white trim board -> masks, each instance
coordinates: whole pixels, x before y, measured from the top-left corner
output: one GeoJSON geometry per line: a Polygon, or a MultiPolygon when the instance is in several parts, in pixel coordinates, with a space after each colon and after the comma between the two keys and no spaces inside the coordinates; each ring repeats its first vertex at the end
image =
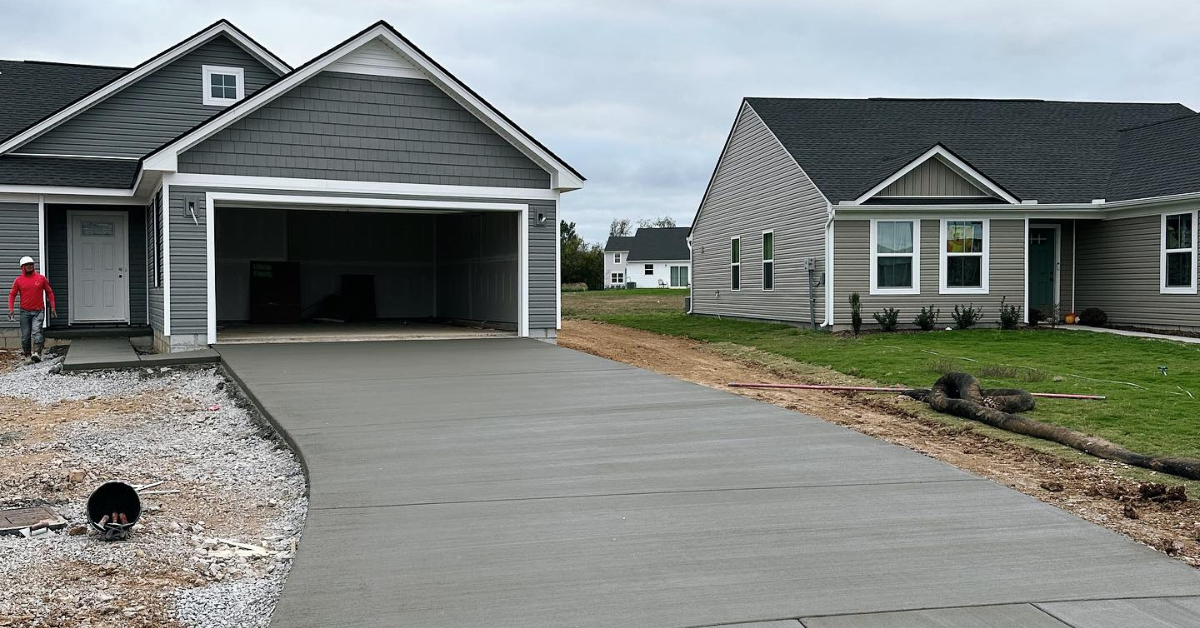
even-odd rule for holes
{"type": "Polygon", "coordinates": [[[477,211],[512,212],[520,222],[519,229],[518,336],[529,337],[529,266],[528,261],[529,239],[529,205],[518,203],[419,200],[260,194],[232,192],[208,191],[205,193],[206,321],[207,345],[217,344],[215,225],[218,206],[223,205],[230,209],[282,205],[290,209],[334,210],[340,207],[347,211],[403,212],[417,210],[430,210],[440,212],[477,211]]]}
{"type": "Polygon", "coordinates": [[[0,154],[7,153],[46,132],[110,96],[196,49],[218,36],[227,36],[253,56],[257,57],[277,73],[283,75],[292,69],[271,53],[257,44],[226,20],[222,20],[163,52],[97,90],[65,107],[38,123],[0,144],[0,154]]]}
{"type": "Polygon", "coordinates": [[[448,95],[551,174],[551,188],[562,191],[582,188],[584,182],[563,163],[489,105],[400,36],[386,22],[380,22],[371,27],[282,78],[173,142],[159,149],[145,158],[144,169],[173,172],[178,170],[178,155],[248,115],[371,42],[380,41],[426,74],[430,80],[448,95]]]}
{"type": "Polygon", "coordinates": [[[896,181],[930,159],[938,159],[953,171],[977,187],[1011,204],[1020,204],[1019,200],[1014,197],[977,170],[956,156],[943,146],[939,144],[933,147],[854,200],[851,204],[861,204],[870,199],[896,181]]]}
{"type": "Polygon", "coordinates": [[[559,200],[560,193],[552,189],[536,188],[521,188],[375,182],[363,182],[347,180],[261,177],[234,175],[215,175],[184,173],[173,173],[172,184],[211,188],[246,188],[244,189],[375,195],[381,194],[396,195],[495,198],[530,200],[559,200]]]}

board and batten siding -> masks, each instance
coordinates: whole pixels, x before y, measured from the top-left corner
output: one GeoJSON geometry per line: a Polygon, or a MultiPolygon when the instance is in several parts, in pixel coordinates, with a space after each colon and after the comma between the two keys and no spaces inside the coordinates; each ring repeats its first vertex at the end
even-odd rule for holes
{"type": "Polygon", "coordinates": [[[179,171],[191,173],[428,184],[534,188],[549,188],[551,175],[429,81],[422,79],[342,73],[323,71],[179,156],[179,171]]]}
{"type": "MultiPolygon", "coordinates": [[[[34,203],[0,202],[0,261],[9,271],[0,276],[4,277],[3,289],[4,307],[7,308],[7,297],[13,281],[20,271],[17,263],[22,257],[27,255],[37,260],[37,272],[46,272],[40,259],[39,244],[39,205],[34,203]]],[[[0,327],[16,327],[18,323],[8,321],[7,316],[0,316],[0,327]]],[[[19,308],[19,295],[15,306],[19,308]]]]}
{"type": "Polygon", "coordinates": [[[952,170],[939,159],[930,158],[879,192],[875,197],[989,197],[987,193],[977,187],[952,170]]]}
{"type": "MultiPolygon", "coordinates": [[[[207,334],[207,287],[206,226],[210,213],[205,201],[206,188],[186,186],[171,186],[167,215],[170,227],[171,335],[207,334]],[[189,202],[194,203],[196,222],[186,208],[189,202]]],[[[556,236],[554,226],[557,220],[556,203],[551,201],[493,198],[478,199],[472,198],[471,202],[492,202],[528,204],[529,259],[528,264],[528,302],[530,330],[554,330],[557,326],[557,319],[556,236]],[[538,213],[544,217],[544,221],[538,222],[538,213]]],[[[356,194],[305,192],[313,196],[328,196],[446,201],[463,200],[451,197],[416,197],[409,195],[356,194]]],[[[221,189],[225,192],[289,195],[293,192],[249,189],[221,189]]]]}
{"type": "Polygon", "coordinates": [[[145,212],[142,206],[47,204],[45,208],[48,267],[47,275],[55,292],[58,317],[50,320],[50,327],[64,328],[69,325],[71,305],[70,281],[71,253],[69,249],[69,231],[71,227],[68,212],[89,212],[122,213],[127,214],[127,264],[129,319],[131,325],[143,325],[147,319],[147,296],[145,212]]]}
{"type": "Polygon", "coordinates": [[[154,275],[163,276],[162,269],[163,216],[162,211],[162,191],[159,190],[146,210],[157,214],[157,218],[153,221],[156,227],[153,231],[147,230],[146,250],[148,251],[147,262],[148,271],[154,274],[147,277],[148,289],[148,307],[149,321],[152,328],[161,334],[164,330],[164,291],[162,285],[155,286],[155,279],[154,275]],[[157,256],[156,264],[150,264],[149,255],[157,256]],[[157,239],[157,246],[155,246],[153,239],[157,239]]]}
{"type": "MultiPolygon", "coordinates": [[[[815,258],[817,277],[824,271],[826,200],[749,105],[744,103],[692,229],[692,312],[696,314],[728,316],[808,323],[810,318],[808,275],[802,268],[802,258],[815,258]],[[762,291],[762,231],[774,230],[774,291],[762,291]],[[741,236],[741,291],[730,290],[731,237],[741,236]]],[[[824,287],[815,287],[817,324],[824,320],[824,287]]]]}
{"type": "Polygon", "coordinates": [[[242,68],[245,82],[244,93],[248,97],[277,78],[275,73],[224,35],[220,35],[189,53],[119,91],[16,149],[17,153],[64,155],[88,155],[137,158],[145,155],[222,111],[224,107],[203,105],[203,65],[211,65],[242,68]]]}
{"type": "Polygon", "coordinates": [[[862,302],[861,314],[865,325],[876,326],[872,314],[892,306],[899,310],[901,325],[909,326],[922,307],[931,305],[941,310],[938,325],[944,327],[954,325],[951,316],[955,305],[972,305],[983,310],[981,322],[985,324],[997,324],[1001,297],[1007,297],[1006,304],[1023,307],[1025,295],[1025,245],[1023,219],[991,219],[990,226],[989,294],[940,294],[940,219],[928,218],[920,220],[920,279],[921,293],[917,295],[870,295],[870,219],[837,219],[834,225],[834,329],[847,329],[851,322],[849,298],[851,293],[858,292],[862,302]]]}
{"type": "Polygon", "coordinates": [[[1171,329],[1200,330],[1200,294],[1161,294],[1161,214],[1141,217],[1101,221],[1079,221],[1077,249],[1078,260],[1076,300],[1078,313],[1089,307],[1100,308],[1106,312],[1110,323],[1171,329]]]}

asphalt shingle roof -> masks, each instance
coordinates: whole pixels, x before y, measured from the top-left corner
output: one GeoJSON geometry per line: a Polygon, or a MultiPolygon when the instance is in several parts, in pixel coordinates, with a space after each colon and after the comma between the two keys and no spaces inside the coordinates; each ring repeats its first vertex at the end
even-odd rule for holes
{"type": "Polygon", "coordinates": [[[123,68],[42,62],[0,60],[0,141],[5,140],[126,73],[129,69],[123,68]]]}
{"type": "Polygon", "coordinates": [[[1105,197],[1116,163],[1122,130],[1195,114],[1182,104],[1077,102],[1022,100],[749,98],[745,99],[826,196],[834,203],[857,198],[908,162],[939,143],[1019,199],[1045,203],[1086,202],[1105,197]]]}
{"type": "Polygon", "coordinates": [[[0,185],[33,185],[108,188],[131,188],[141,164],[137,161],[130,160],[35,157],[5,155],[0,157],[0,185]]]}
{"type": "Polygon", "coordinates": [[[1105,198],[1109,201],[1124,200],[1177,194],[1200,191],[1200,160],[1197,152],[1200,148],[1200,115],[1190,115],[1182,118],[1127,130],[1122,132],[1118,152],[1118,164],[1109,183],[1105,198]]]}
{"type": "Polygon", "coordinates": [[[690,232],[690,227],[672,227],[670,228],[639,228],[632,239],[628,257],[629,261],[663,261],[686,260],[690,259],[690,250],[687,245],[686,239],[690,232]]]}
{"type": "Polygon", "coordinates": [[[629,251],[634,239],[634,236],[610,236],[608,239],[604,248],[607,251],[629,251]]]}

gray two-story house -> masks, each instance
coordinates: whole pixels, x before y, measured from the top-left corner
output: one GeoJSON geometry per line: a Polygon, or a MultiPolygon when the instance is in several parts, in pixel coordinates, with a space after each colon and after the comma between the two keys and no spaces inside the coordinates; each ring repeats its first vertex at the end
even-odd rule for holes
{"type": "Polygon", "coordinates": [[[458,323],[512,335],[554,339],[559,324],[557,207],[560,194],[583,186],[582,176],[390,26],[379,22],[294,69],[231,24],[222,20],[133,68],[0,60],[0,263],[9,263],[15,277],[19,257],[31,254],[58,294],[57,327],[144,327],[163,352],[218,343],[226,333],[267,340],[274,330],[318,321],[365,322],[398,333],[409,323],[458,323]]]}
{"type": "Polygon", "coordinates": [[[866,322],[873,324],[870,314],[891,307],[900,309],[900,321],[908,324],[925,305],[941,310],[944,325],[955,305],[982,307],[985,323],[996,324],[1001,302],[1020,307],[1026,320],[1101,308],[1115,324],[1170,329],[1200,330],[1200,297],[1197,293],[1197,211],[1200,207],[1199,116],[1181,104],[949,99],[833,99],[745,98],[694,221],[691,236],[693,271],[692,313],[776,320],[842,329],[850,326],[850,294],[859,293],[866,322]]]}

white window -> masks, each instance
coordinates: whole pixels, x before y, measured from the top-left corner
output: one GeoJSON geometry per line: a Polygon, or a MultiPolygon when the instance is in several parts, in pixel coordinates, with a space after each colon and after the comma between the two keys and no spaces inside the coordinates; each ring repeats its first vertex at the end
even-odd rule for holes
{"type": "Polygon", "coordinates": [[[1196,212],[1162,215],[1162,249],[1160,267],[1160,293],[1197,294],[1196,261],[1197,244],[1196,223],[1196,212]]]}
{"type": "Polygon", "coordinates": [[[244,98],[244,73],[243,68],[204,65],[202,69],[203,87],[203,104],[210,106],[228,106],[244,98]]]}
{"type": "Polygon", "coordinates": [[[620,264],[621,262],[621,253],[614,253],[613,256],[613,260],[615,264],[620,264]]]}
{"type": "Polygon", "coordinates": [[[644,275],[648,276],[652,276],[654,273],[654,264],[644,264],[644,275]]]}
{"type": "Polygon", "coordinates": [[[920,220],[872,220],[870,238],[870,294],[875,295],[900,294],[920,294],[920,220]]]}
{"type": "Polygon", "coordinates": [[[766,231],[762,233],[762,290],[771,292],[774,288],[774,236],[773,231],[766,231]]]}
{"type": "Polygon", "coordinates": [[[940,294],[989,294],[989,219],[943,219],[941,223],[940,264],[940,294]]]}
{"type": "Polygon", "coordinates": [[[740,291],[740,260],[741,256],[740,237],[735,236],[731,238],[731,281],[730,285],[732,291],[740,291]]]}
{"type": "Polygon", "coordinates": [[[689,268],[686,266],[670,266],[670,287],[687,287],[689,284],[689,268]]]}

